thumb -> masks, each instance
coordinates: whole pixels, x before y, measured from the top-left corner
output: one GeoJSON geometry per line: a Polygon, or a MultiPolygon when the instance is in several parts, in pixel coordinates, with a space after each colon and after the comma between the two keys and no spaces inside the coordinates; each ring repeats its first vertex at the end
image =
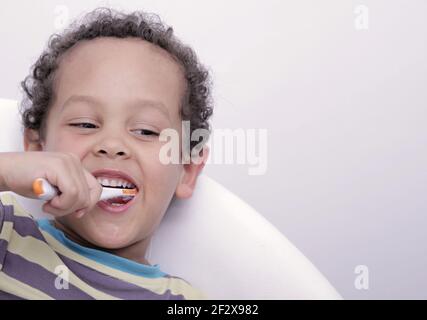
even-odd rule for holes
{"type": "Polygon", "coordinates": [[[85,170],[84,172],[89,189],[90,203],[90,209],[95,206],[98,201],[99,201],[102,191],[102,187],[101,185],[93,175],[89,172],[85,170]]]}

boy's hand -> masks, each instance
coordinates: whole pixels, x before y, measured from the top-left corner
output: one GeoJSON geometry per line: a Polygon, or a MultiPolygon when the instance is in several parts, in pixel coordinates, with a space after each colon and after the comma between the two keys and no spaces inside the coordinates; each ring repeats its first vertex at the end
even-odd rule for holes
{"type": "Polygon", "coordinates": [[[0,172],[2,184],[2,191],[11,191],[28,198],[37,198],[32,189],[32,183],[37,178],[44,178],[49,181],[52,185],[57,186],[61,193],[43,205],[43,211],[58,217],[76,212],[76,216],[80,217],[85,213],[91,210],[99,200],[102,191],[102,187],[94,176],[83,167],[80,160],[76,155],[71,153],[51,152],[11,152],[9,153],[0,153],[0,172]]]}

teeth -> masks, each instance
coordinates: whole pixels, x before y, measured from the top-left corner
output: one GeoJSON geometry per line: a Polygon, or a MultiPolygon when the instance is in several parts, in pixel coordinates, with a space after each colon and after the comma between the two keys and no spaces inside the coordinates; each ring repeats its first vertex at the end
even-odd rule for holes
{"type": "Polygon", "coordinates": [[[121,179],[116,179],[118,178],[113,179],[109,178],[97,177],[97,181],[104,186],[115,187],[129,188],[133,188],[137,187],[133,184],[125,180],[121,179]]]}

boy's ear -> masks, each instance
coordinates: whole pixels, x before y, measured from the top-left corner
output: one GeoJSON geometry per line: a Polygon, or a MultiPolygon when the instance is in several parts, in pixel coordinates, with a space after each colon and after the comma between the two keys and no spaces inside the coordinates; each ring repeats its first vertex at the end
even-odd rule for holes
{"type": "Polygon", "coordinates": [[[209,148],[205,144],[199,154],[199,161],[196,163],[190,162],[190,164],[184,164],[183,169],[179,183],[175,192],[176,197],[182,199],[191,197],[196,184],[197,179],[199,174],[204,167],[208,158],[209,152],[209,148]]]}
{"type": "Polygon", "coordinates": [[[31,129],[26,128],[24,131],[24,150],[27,151],[42,151],[43,149],[42,145],[41,144],[40,137],[38,131],[31,129]]]}

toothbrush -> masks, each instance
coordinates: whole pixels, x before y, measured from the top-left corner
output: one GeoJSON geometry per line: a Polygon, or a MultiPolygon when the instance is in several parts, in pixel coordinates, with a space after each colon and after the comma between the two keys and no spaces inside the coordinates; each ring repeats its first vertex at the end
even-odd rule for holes
{"type": "MultiPolygon", "coordinates": [[[[35,179],[32,185],[33,192],[37,195],[38,199],[45,200],[50,200],[59,194],[58,188],[49,183],[46,179],[42,178],[37,178],[39,179],[35,179]]],[[[123,189],[119,188],[103,187],[99,202],[100,201],[118,197],[134,197],[136,194],[136,189],[123,189]]]]}

